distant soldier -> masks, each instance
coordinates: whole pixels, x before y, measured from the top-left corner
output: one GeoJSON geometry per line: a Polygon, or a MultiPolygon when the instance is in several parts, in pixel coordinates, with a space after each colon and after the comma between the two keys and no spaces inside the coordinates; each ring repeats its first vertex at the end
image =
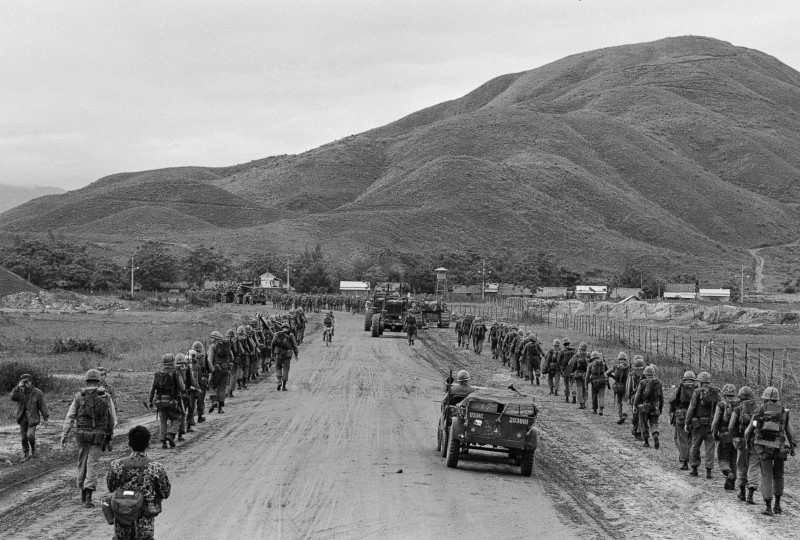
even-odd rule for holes
{"type": "Polygon", "coordinates": [[[479,355],[482,354],[485,339],[488,330],[481,317],[478,317],[473,325],[472,324],[471,334],[474,352],[479,355]]]}
{"type": "Polygon", "coordinates": [[[246,325],[245,328],[247,339],[250,348],[249,355],[249,379],[252,381],[258,381],[260,364],[260,347],[258,335],[254,329],[254,325],[257,326],[258,322],[251,322],[251,324],[246,325]]]}
{"type": "Polygon", "coordinates": [[[210,372],[211,376],[209,387],[212,391],[209,413],[211,413],[218,408],[218,414],[222,414],[228,391],[231,368],[233,364],[233,354],[230,347],[230,342],[219,331],[213,331],[210,336],[212,342],[208,351],[208,364],[211,368],[210,372]]]}
{"type": "Polygon", "coordinates": [[[291,332],[288,324],[283,324],[281,329],[275,336],[271,345],[273,351],[273,355],[277,358],[276,373],[278,380],[277,390],[281,390],[286,391],[286,384],[288,380],[290,365],[293,352],[295,358],[298,358],[298,351],[295,339],[291,332]]]}
{"type": "Polygon", "coordinates": [[[711,374],[702,371],[697,377],[700,387],[694,391],[687,413],[685,424],[685,431],[691,434],[690,458],[691,476],[698,476],[698,468],[701,462],[700,445],[705,444],[705,454],[704,458],[706,470],[706,478],[711,479],[713,470],[715,443],[711,429],[712,417],[719,399],[719,392],[717,388],[711,386],[711,374]]]}
{"type": "Polygon", "coordinates": [[[194,415],[196,394],[198,383],[189,359],[184,353],[180,353],[175,356],[176,371],[183,380],[185,389],[181,394],[182,406],[182,413],[178,433],[178,441],[184,441],[183,435],[193,431],[192,426],[195,425],[194,415]]]}
{"type": "Polygon", "coordinates": [[[541,368],[541,359],[544,354],[541,346],[532,333],[525,343],[522,354],[524,364],[526,365],[529,379],[532,384],[540,385],[541,368]]]}
{"type": "Polygon", "coordinates": [[[544,358],[544,369],[547,374],[548,378],[549,394],[558,396],[558,387],[560,383],[561,374],[558,359],[561,348],[561,340],[555,338],[552,348],[549,349],[544,358]]]}
{"type": "Polygon", "coordinates": [[[333,327],[334,321],[332,316],[326,314],[323,320],[323,328],[328,331],[330,337],[330,341],[332,342],[333,332],[333,327]]]}
{"type": "Polygon", "coordinates": [[[733,410],[729,424],[729,431],[737,451],[737,471],[736,484],[739,490],[738,498],[743,502],[754,505],[756,504],[753,499],[754,493],[760,487],[760,461],[757,453],[751,441],[746,441],[745,432],[750,423],[756,410],[756,404],[753,392],[749,387],[744,386],[739,389],[738,395],[740,402],[733,410]],[[748,491],[747,496],[744,490],[748,491]]]}
{"type": "Polygon", "coordinates": [[[414,341],[417,334],[417,320],[415,316],[412,312],[408,312],[405,318],[404,323],[404,327],[407,334],[407,338],[409,345],[414,345],[414,341]]]}
{"type": "Polygon", "coordinates": [[[498,345],[500,332],[501,328],[497,321],[493,321],[489,330],[489,338],[492,355],[492,359],[496,360],[499,358],[499,354],[498,345]]]}
{"type": "Polygon", "coordinates": [[[725,384],[722,389],[722,399],[718,402],[712,422],[711,431],[717,443],[717,455],[719,468],[725,478],[724,489],[731,491],[735,489],[737,451],[733,444],[729,429],[729,424],[733,410],[738,404],[735,385],[725,384]]]}
{"type": "Polygon", "coordinates": [[[30,374],[22,374],[19,383],[15,386],[10,395],[11,400],[17,403],[16,420],[19,426],[23,453],[23,461],[27,461],[29,457],[36,458],[36,429],[41,421],[47,423],[49,415],[43,392],[34,386],[30,374]]]}
{"type": "MultiPolygon", "coordinates": [[[[577,353],[571,359],[568,366],[570,378],[573,380],[575,387],[579,409],[586,409],[586,388],[585,379],[589,363],[588,344],[585,342],[581,342],[577,353]]],[[[573,397],[573,404],[575,402],[573,397]]]]}
{"type": "Polygon", "coordinates": [[[229,380],[228,386],[227,397],[235,397],[233,391],[239,387],[240,387],[241,373],[241,368],[240,364],[243,353],[237,338],[236,329],[231,328],[226,331],[225,337],[232,355],[229,380]]]}
{"type": "Polygon", "coordinates": [[[516,373],[517,377],[522,377],[522,364],[521,360],[522,356],[522,350],[524,346],[525,340],[525,336],[523,330],[518,330],[516,340],[512,344],[512,354],[514,369],[516,373]]]}
{"type": "Polygon", "coordinates": [[[88,508],[94,507],[91,496],[97,488],[97,481],[100,453],[105,450],[112,439],[116,415],[113,409],[113,401],[99,386],[101,377],[97,369],[89,369],[85,377],[86,386],[75,395],[65,418],[60,441],[62,448],[66,443],[66,439],[75,423],[76,427],[75,435],[79,450],[77,485],[81,492],[81,502],[88,508]]]}
{"type": "Polygon", "coordinates": [[[189,409],[197,414],[197,423],[201,423],[205,421],[205,398],[208,387],[209,374],[213,371],[213,367],[208,362],[208,358],[203,344],[199,341],[195,341],[189,351],[189,358],[193,375],[198,385],[195,392],[190,394],[190,404],[189,409]]]}
{"type": "MultiPolygon", "coordinates": [[[[577,352],[571,345],[570,338],[566,337],[562,339],[563,349],[560,353],[559,358],[559,364],[561,372],[561,376],[564,382],[565,401],[569,404],[570,398],[570,364],[573,357],[577,352]]],[[[572,399],[572,403],[575,404],[577,400],[573,394],[572,399]]]]}
{"type": "Polygon", "coordinates": [[[633,404],[634,398],[640,382],[644,375],[645,363],[643,358],[640,354],[634,356],[632,371],[628,379],[627,398],[632,408],[632,433],[637,440],[641,438],[641,432],[639,426],[639,415],[633,404]]]}
{"type": "Polygon", "coordinates": [[[240,325],[237,329],[237,341],[239,352],[238,357],[238,361],[240,369],[237,373],[239,377],[238,386],[239,389],[247,389],[247,382],[249,378],[250,359],[252,352],[252,348],[251,343],[247,336],[246,330],[244,325],[240,325]]]}
{"type": "Polygon", "coordinates": [[[307,323],[307,319],[301,306],[295,311],[295,316],[297,323],[297,340],[298,344],[302,344],[304,339],[304,334],[306,327],[307,323]]]}
{"type": "Polygon", "coordinates": [[[590,387],[592,392],[592,413],[603,417],[604,411],[605,392],[608,384],[606,372],[608,368],[599,351],[593,351],[590,355],[590,362],[585,377],[586,385],[590,387]]]}
{"type": "Polygon", "coordinates": [[[153,380],[149,394],[149,406],[157,409],[160,422],[160,440],[162,444],[162,448],[166,449],[168,444],[172,448],[176,448],[175,439],[183,414],[182,396],[186,389],[183,379],[175,368],[175,357],[171,354],[165,354],[162,359],[162,369],[154,373],[153,380]]]}
{"type": "Polygon", "coordinates": [[[683,376],[683,380],[679,385],[674,396],[670,402],[670,407],[671,423],[674,427],[674,441],[678,450],[679,459],[682,463],[681,470],[688,470],[690,442],[685,426],[686,415],[690,404],[692,396],[697,387],[696,376],[693,371],[686,371],[683,376]]]}
{"type": "Polygon", "coordinates": [[[660,449],[659,432],[659,418],[663,409],[663,387],[661,382],[656,376],[655,366],[651,364],[644,369],[643,373],[643,377],[639,382],[634,399],[634,406],[639,415],[639,426],[645,447],[649,447],[649,435],[652,433],[654,441],[654,449],[660,449]]]}
{"type": "Polygon", "coordinates": [[[762,405],[755,413],[752,420],[745,433],[745,438],[752,441],[760,461],[762,482],[761,489],[766,508],[762,513],[769,516],[782,513],[781,500],[784,489],[784,476],[785,462],[788,455],[795,456],[795,450],[797,443],[789,417],[789,412],[780,401],[779,389],[772,387],[767,387],[762,394],[762,405]]]}
{"type": "Polygon", "coordinates": [[[628,355],[624,352],[619,352],[617,356],[616,364],[607,370],[605,376],[613,379],[614,381],[612,388],[615,404],[617,408],[618,419],[617,424],[623,424],[628,415],[623,410],[623,403],[625,400],[625,394],[630,370],[630,366],[628,362],[628,355]]]}
{"type": "Polygon", "coordinates": [[[464,318],[461,325],[460,332],[461,332],[460,339],[460,344],[467,349],[470,345],[470,340],[469,338],[472,325],[474,321],[472,314],[467,313],[464,318]]]}

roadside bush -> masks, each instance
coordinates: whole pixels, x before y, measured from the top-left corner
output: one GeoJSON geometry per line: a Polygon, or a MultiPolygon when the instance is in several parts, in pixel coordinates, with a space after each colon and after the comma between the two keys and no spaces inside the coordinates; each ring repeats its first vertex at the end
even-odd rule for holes
{"type": "Polygon", "coordinates": [[[204,307],[208,307],[212,304],[211,298],[207,295],[201,292],[195,291],[187,291],[185,295],[186,300],[192,305],[204,307]]]}
{"type": "Polygon", "coordinates": [[[172,303],[171,303],[169,298],[162,298],[160,295],[155,298],[148,298],[146,303],[152,307],[172,307],[172,303]]]}
{"type": "Polygon", "coordinates": [[[88,352],[102,355],[104,352],[102,348],[90,338],[65,338],[57,337],[53,345],[52,352],[58,354],[72,352],[88,352]]]}
{"type": "Polygon", "coordinates": [[[142,301],[146,300],[146,296],[142,293],[136,292],[132,294],[129,292],[125,292],[118,297],[119,299],[129,301],[142,301]]]}
{"type": "Polygon", "coordinates": [[[41,390],[46,391],[53,388],[55,380],[46,367],[35,365],[28,363],[16,361],[2,361],[0,364],[0,389],[4,392],[10,392],[19,382],[21,375],[26,374],[31,374],[33,385],[41,390]]]}

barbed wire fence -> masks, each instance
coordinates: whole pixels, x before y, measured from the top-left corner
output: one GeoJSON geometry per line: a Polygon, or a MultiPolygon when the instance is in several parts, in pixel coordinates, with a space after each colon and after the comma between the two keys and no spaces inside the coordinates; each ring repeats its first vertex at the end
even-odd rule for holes
{"type": "Polygon", "coordinates": [[[687,330],[658,327],[605,316],[572,314],[570,309],[560,309],[559,304],[552,302],[531,303],[523,299],[513,298],[489,304],[451,304],[452,313],[456,316],[470,313],[483,319],[528,324],[546,325],[593,338],[602,344],[620,347],[633,354],[641,354],[650,359],[665,359],[697,372],[708,371],[721,378],[738,386],[747,385],[756,390],[773,385],[796,396],[800,388],[800,349],[787,347],[775,347],[735,339],[721,341],[712,339],[703,339],[687,330]]]}

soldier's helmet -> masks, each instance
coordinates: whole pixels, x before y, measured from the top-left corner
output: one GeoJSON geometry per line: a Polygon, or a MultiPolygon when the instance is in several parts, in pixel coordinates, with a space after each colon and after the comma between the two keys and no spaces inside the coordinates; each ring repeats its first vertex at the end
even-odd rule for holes
{"type": "Polygon", "coordinates": [[[650,366],[645,367],[643,373],[645,377],[655,377],[656,373],[655,366],[652,364],[648,365],[650,366]]]}
{"type": "Polygon", "coordinates": [[[518,332],[518,336],[520,337],[524,337],[524,333],[523,330],[519,330],[518,332]]]}
{"type": "Polygon", "coordinates": [[[628,356],[624,351],[618,353],[617,360],[628,360],[628,356]]]}
{"type": "Polygon", "coordinates": [[[779,394],[779,390],[774,387],[768,387],[763,390],[762,396],[763,400],[777,401],[780,399],[779,394]]]}
{"type": "Polygon", "coordinates": [[[177,353],[179,354],[175,355],[174,360],[175,364],[187,364],[188,362],[186,355],[182,353],[177,353]]]}
{"type": "Polygon", "coordinates": [[[584,351],[588,350],[588,343],[584,342],[581,342],[579,345],[579,349],[580,351],[584,351]]]}
{"type": "Polygon", "coordinates": [[[750,400],[754,399],[754,394],[751,388],[747,386],[744,386],[739,389],[738,393],[738,397],[742,400],[750,400]]]}
{"type": "Polygon", "coordinates": [[[458,382],[464,382],[469,381],[471,377],[470,376],[469,372],[466,370],[460,370],[457,374],[457,378],[456,378],[458,382]]]}
{"type": "Polygon", "coordinates": [[[564,337],[562,340],[563,345],[566,346],[571,344],[571,342],[569,338],[568,337],[564,337]]]}
{"type": "Polygon", "coordinates": [[[711,381],[711,375],[707,372],[702,372],[697,375],[697,381],[702,384],[705,383],[710,383],[711,381]]]}
{"type": "Polygon", "coordinates": [[[297,308],[297,311],[302,314],[303,312],[304,314],[304,311],[302,307],[298,307],[300,308],[297,308]]]}
{"type": "Polygon", "coordinates": [[[252,326],[253,325],[248,325],[246,326],[245,327],[245,331],[248,336],[250,336],[254,334],[254,330],[252,326]]]}
{"type": "Polygon", "coordinates": [[[99,370],[95,369],[90,369],[86,372],[85,377],[85,381],[87,382],[94,381],[98,382],[101,380],[101,376],[99,370]]]}
{"type": "Polygon", "coordinates": [[[210,334],[210,338],[214,341],[223,341],[224,339],[223,335],[218,331],[214,331],[210,334]]]}
{"type": "Polygon", "coordinates": [[[590,359],[598,359],[602,357],[601,353],[598,351],[592,351],[590,355],[590,359]]]}
{"type": "Polygon", "coordinates": [[[683,380],[690,380],[695,381],[698,379],[693,371],[689,370],[690,371],[686,371],[683,375],[683,380]]]}
{"type": "Polygon", "coordinates": [[[727,397],[731,397],[731,398],[736,396],[736,389],[734,385],[729,383],[723,386],[722,391],[721,391],[723,396],[727,397]]]}
{"type": "Polygon", "coordinates": [[[289,324],[284,322],[281,326],[282,331],[284,329],[288,330],[290,329],[290,325],[289,324]]]}
{"type": "Polygon", "coordinates": [[[236,336],[236,332],[233,330],[235,329],[228,329],[226,333],[226,338],[231,339],[235,338],[236,336]]]}
{"type": "Polygon", "coordinates": [[[246,335],[246,331],[245,326],[241,325],[237,328],[237,334],[240,336],[244,336],[246,335]]]}
{"type": "Polygon", "coordinates": [[[553,340],[553,345],[554,347],[562,345],[561,344],[561,340],[557,339],[553,340]]]}
{"type": "Polygon", "coordinates": [[[165,366],[174,366],[175,362],[175,358],[173,354],[164,354],[162,358],[162,364],[165,366]]]}
{"type": "MultiPolygon", "coordinates": [[[[195,341],[192,346],[192,349],[197,352],[200,353],[204,352],[204,348],[203,344],[199,341],[195,341]]],[[[221,335],[219,335],[219,339],[223,339],[221,335]]],[[[218,332],[214,332],[214,333],[219,334],[218,332]]],[[[213,338],[213,334],[212,332],[212,336],[213,338]]]]}

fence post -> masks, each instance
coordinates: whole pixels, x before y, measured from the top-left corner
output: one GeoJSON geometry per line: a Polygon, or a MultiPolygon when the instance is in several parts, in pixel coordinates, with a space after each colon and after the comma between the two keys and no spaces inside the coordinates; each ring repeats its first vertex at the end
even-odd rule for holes
{"type": "Polygon", "coordinates": [[[745,383],[747,383],[748,365],[749,364],[748,357],[748,344],[746,341],[745,346],[745,354],[744,363],[745,361],[744,371],[745,383]]]}
{"type": "Polygon", "coordinates": [[[758,350],[757,365],[757,385],[760,386],[761,366],[761,349],[759,346],[758,350]]]}
{"type": "Polygon", "coordinates": [[[656,355],[657,357],[660,353],[659,338],[659,331],[660,330],[656,329],[656,355]]]}
{"type": "Polygon", "coordinates": [[[721,371],[724,373],[725,366],[726,346],[725,342],[723,342],[722,359],[721,371]]]}
{"type": "Polygon", "coordinates": [[[689,345],[688,349],[689,353],[689,366],[691,370],[692,364],[692,358],[693,354],[692,349],[692,336],[690,336],[689,339],[689,345]]]}
{"type": "Polygon", "coordinates": [[[786,377],[786,367],[787,351],[785,348],[783,351],[782,363],[781,378],[780,388],[781,394],[783,391],[783,387],[784,381],[786,377]]]}
{"type": "Polygon", "coordinates": [[[773,386],[774,367],[775,357],[775,353],[774,348],[772,352],[772,357],[770,371],[769,386],[773,386]]]}

